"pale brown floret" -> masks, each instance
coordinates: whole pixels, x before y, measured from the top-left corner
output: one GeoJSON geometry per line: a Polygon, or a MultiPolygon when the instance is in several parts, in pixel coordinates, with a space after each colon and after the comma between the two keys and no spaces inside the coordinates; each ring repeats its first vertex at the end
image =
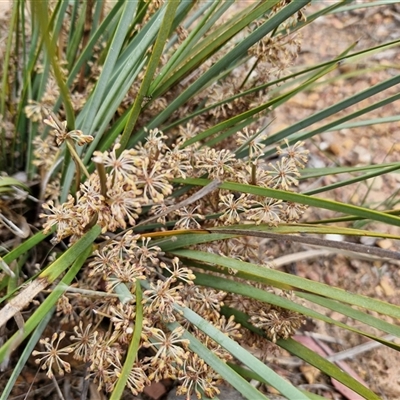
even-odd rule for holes
{"type": "Polygon", "coordinates": [[[92,350],[95,343],[96,334],[91,330],[92,326],[91,322],[84,327],[82,321],[79,321],[79,325],[74,327],[75,334],[70,336],[70,339],[74,342],[68,347],[73,349],[73,357],[78,360],[83,360],[81,361],[88,362],[92,357],[92,350]]]}
{"type": "Polygon", "coordinates": [[[269,173],[271,177],[270,180],[271,187],[287,191],[293,186],[298,186],[298,179],[297,179],[300,175],[294,163],[286,157],[283,157],[275,163],[269,163],[270,170],[269,173]]]}
{"type": "Polygon", "coordinates": [[[254,315],[252,315],[250,320],[252,324],[257,327],[263,329],[266,333],[269,339],[275,343],[278,339],[287,339],[295,334],[296,330],[300,328],[305,322],[305,318],[298,313],[280,308],[274,308],[266,312],[261,309],[254,315]]]}
{"type": "Polygon", "coordinates": [[[209,397],[213,397],[220,393],[213,378],[213,373],[211,369],[198,355],[194,353],[185,361],[183,368],[179,373],[179,377],[180,385],[177,390],[177,395],[187,395],[187,398],[191,398],[192,393],[196,394],[197,398],[201,399],[201,389],[209,397]]]}
{"type": "Polygon", "coordinates": [[[97,151],[94,152],[94,159],[98,162],[103,163],[105,167],[110,169],[108,173],[111,179],[109,179],[110,188],[116,184],[123,182],[125,183],[134,184],[135,180],[135,177],[138,172],[138,166],[136,165],[137,161],[130,150],[124,150],[119,157],[117,156],[117,152],[121,145],[117,143],[114,146],[111,151],[106,151],[102,153],[97,151]]]}
{"type": "Polygon", "coordinates": [[[235,155],[231,151],[227,150],[216,150],[212,148],[206,148],[205,150],[198,153],[196,162],[195,166],[200,169],[201,173],[207,173],[211,178],[216,179],[221,179],[234,172],[235,168],[234,168],[236,160],[235,155]]]}
{"type": "Polygon", "coordinates": [[[113,189],[110,189],[107,193],[108,196],[107,203],[109,205],[112,218],[115,222],[116,227],[119,228],[126,229],[127,225],[126,220],[127,219],[130,226],[134,226],[141,212],[141,203],[136,199],[140,196],[141,192],[140,190],[121,190],[121,185],[115,185],[113,189]]]}
{"type": "Polygon", "coordinates": [[[89,135],[84,135],[81,130],[75,130],[67,131],[67,121],[59,122],[55,115],[49,114],[46,119],[43,120],[44,123],[54,129],[53,131],[57,145],[59,146],[67,140],[71,140],[77,143],[77,145],[82,146],[89,143],[93,141],[93,136],[89,135]]]}
{"type": "Polygon", "coordinates": [[[286,147],[283,149],[277,146],[277,154],[282,156],[293,162],[297,166],[295,167],[304,168],[306,163],[307,163],[308,159],[309,150],[303,149],[304,143],[303,141],[296,142],[293,146],[290,146],[288,140],[284,139],[286,147]]]}
{"type": "Polygon", "coordinates": [[[256,224],[265,223],[269,224],[271,226],[277,226],[280,221],[280,214],[283,207],[282,205],[282,201],[271,198],[263,198],[258,201],[254,201],[254,208],[250,209],[247,213],[249,219],[255,221],[256,224]]]}
{"type": "Polygon", "coordinates": [[[117,341],[120,343],[127,343],[131,340],[134,329],[134,325],[136,314],[136,307],[130,304],[124,304],[120,303],[115,307],[110,307],[111,318],[110,319],[113,325],[113,331],[110,341],[117,341]]]}
{"type": "Polygon", "coordinates": [[[29,119],[33,122],[39,122],[42,118],[46,111],[46,108],[40,103],[36,101],[30,100],[28,100],[28,105],[24,107],[26,108],[24,110],[27,117],[29,119]]]}
{"type": "Polygon", "coordinates": [[[223,291],[215,291],[217,290],[196,286],[189,287],[185,286],[181,292],[183,299],[188,307],[189,307],[204,318],[210,321],[218,321],[220,317],[220,310],[223,305],[223,301],[226,295],[223,291]]]}
{"type": "Polygon", "coordinates": [[[46,375],[50,378],[54,377],[54,372],[59,374],[59,375],[63,376],[65,372],[71,372],[71,367],[69,363],[65,361],[60,357],[67,356],[74,350],[68,347],[59,349],[60,343],[66,335],[64,331],[59,334],[55,332],[50,340],[50,338],[41,339],[40,342],[45,348],[44,352],[35,350],[32,353],[33,356],[39,356],[41,357],[35,360],[36,364],[41,364],[41,369],[47,369],[46,375]]]}
{"type": "MultiPolygon", "coordinates": [[[[147,376],[143,367],[140,362],[136,362],[129,371],[128,377],[126,385],[131,391],[133,395],[137,395],[142,392],[146,386],[150,385],[151,381],[147,376]]],[[[111,369],[114,379],[109,379],[105,389],[109,392],[112,392],[118,379],[120,378],[123,365],[121,361],[122,354],[117,354],[117,357],[108,360],[110,366],[109,371],[111,369]]]]}
{"type": "Polygon", "coordinates": [[[241,147],[244,146],[248,146],[249,152],[249,160],[255,160],[263,156],[264,152],[265,144],[262,143],[262,140],[265,140],[265,135],[260,134],[258,130],[254,131],[245,127],[243,130],[237,133],[236,143],[241,147]]]}
{"type": "Polygon", "coordinates": [[[43,204],[43,208],[52,214],[40,214],[39,216],[42,218],[46,218],[46,221],[43,226],[44,228],[44,233],[50,232],[53,226],[57,225],[57,233],[56,238],[59,243],[62,239],[83,229],[83,225],[81,221],[79,221],[77,213],[74,207],[74,200],[72,196],[68,196],[68,201],[61,205],[55,206],[53,200],[43,204]]]}
{"type": "MultiPolygon", "coordinates": [[[[92,353],[90,370],[95,371],[99,374],[99,379],[105,378],[104,371],[108,370],[107,365],[109,365],[110,361],[114,361],[120,357],[121,357],[122,351],[121,345],[115,340],[111,336],[109,332],[105,333],[101,331],[94,331],[94,338],[92,348],[92,353]]],[[[112,371],[108,371],[106,375],[112,371]]]]}
{"type": "Polygon", "coordinates": [[[284,204],[284,205],[280,215],[281,219],[289,223],[294,223],[298,222],[301,216],[305,211],[308,207],[305,205],[300,204],[292,202],[288,202],[284,204]]]}
{"type": "Polygon", "coordinates": [[[167,279],[172,283],[178,281],[184,281],[186,284],[191,285],[193,284],[193,280],[196,278],[190,269],[181,265],[179,259],[175,256],[171,261],[172,266],[167,265],[164,261],[160,263],[160,267],[168,271],[170,275],[167,279]]]}
{"type": "Polygon", "coordinates": [[[105,278],[114,270],[119,261],[118,253],[114,251],[107,246],[97,250],[93,253],[94,257],[92,261],[88,265],[89,271],[90,269],[89,275],[92,276],[100,274],[105,278]]]}
{"type": "Polygon", "coordinates": [[[241,325],[235,321],[235,318],[232,314],[228,319],[225,316],[221,316],[221,317],[217,325],[218,329],[225,334],[230,337],[234,339],[239,339],[243,336],[240,332],[241,325]]]}
{"type": "Polygon", "coordinates": [[[197,206],[189,208],[185,207],[178,211],[178,216],[181,218],[176,222],[175,227],[177,229],[200,229],[201,227],[200,223],[198,221],[204,220],[205,218],[204,216],[199,213],[195,213],[195,212],[200,206],[201,205],[197,205],[197,206]]]}
{"type": "Polygon", "coordinates": [[[226,195],[220,195],[220,200],[219,207],[223,214],[218,218],[226,225],[231,225],[239,222],[241,218],[240,214],[246,210],[246,195],[242,194],[236,199],[234,195],[230,193],[226,195]]]}
{"type": "Polygon", "coordinates": [[[134,252],[135,256],[139,261],[140,263],[144,264],[149,262],[153,265],[157,265],[159,262],[159,258],[163,253],[160,247],[151,243],[151,237],[140,237],[141,245],[136,244],[131,247],[134,252]]]}
{"type": "Polygon", "coordinates": [[[156,284],[150,282],[150,288],[143,293],[148,298],[144,307],[147,314],[150,315],[154,314],[166,322],[172,322],[176,320],[174,306],[177,305],[183,305],[180,293],[182,286],[180,285],[172,287],[170,286],[171,282],[167,281],[158,280],[156,284]]]}
{"type": "Polygon", "coordinates": [[[139,174],[137,184],[139,188],[143,190],[143,196],[146,202],[150,201],[158,203],[163,201],[165,197],[172,193],[172,185],[170,181],[173,177],[169,170],[162,169],[162,164],[158,160],[151,165],[150,161],[147,157],[143,162],[141,170],[139,174]]]}
{"type": "Polygon", "coordinates": [[[180,365],[181,367],[188,356],[186,349],[190,342],[188,339],[183,339],[182,336],[186,330],[183,327],[179,326],[169,333],[165,333],[163,330],[156,328],[151,328],[144,331],[147,338],[143,345],[147,348],[150,347],[156,351],[156,354],[150,357],[145,358],[145,362],[150,362],[153,370],[150,376],[167,378],[169,374],[176,374],[180,365]]]}

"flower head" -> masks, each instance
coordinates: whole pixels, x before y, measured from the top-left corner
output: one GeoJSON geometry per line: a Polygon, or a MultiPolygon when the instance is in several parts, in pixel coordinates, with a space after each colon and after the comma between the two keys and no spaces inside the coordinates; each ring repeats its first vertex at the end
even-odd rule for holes
{"type": "Polygon", "coordinates": [[[89,324],[83,327],[83,322],[79,320],[79,325],[74,327],[75,335],[70,336],[70,339],[74,342],[68,347],[72,349],[74,353],[73,357],[78,360],[81,360],[87,363],[90,359],[92,354],[92,350],[94,342],[96,336],[93,331],[91,331],[92,324],[89,324]]]}
{"type": "Polygon", "coordinates": [[[51,339],[49,338],[41,339],[39,343],[45,347],[45,351],[40,351],[34,350],[32,353],[33,356],[40,356],[42,357],[35,360],[36,364],[41,364],[41,368],[44,370],[47,369],[46,375],[50,378],[54,377],[54,372],[58,373],[62,376],[65,372],[69,373],[71,370],[70,364],[62,359],[61,356],[66,356],[71,353],[73,349],[69,347],[59,349],[60,343],[65,336],[65,332],[60,333],[62,334],[54,333],[51,339]]]}
{"type": "Polygon", "coordinates": [[[143,295],[148,296],[147,304],[144,307],[146,312],[150,315],[155,315],[165,321],[170,322],[175,321],[174,308],[175,304],[183,305],[180,294],[179,294],[182,288],[180,285],[171,287],[171,281],[166,281],[158,280],[156,284],[151,283],[150,285],[151,289],[145,291],[143,295]]]}
{"type": "Polygon", "coordinates": [[[286,157],[282,157],[282,158],[275,163],[276,164],[269,163],[269,167],[271,168],[270,174],[271,176],[270,183],[272,187],[288,191],[291,186],[298,186],[298,181],[297,179],[300,175],[295,164],[291,160],[286,157]]]}
{"type": "Polygon", "coordinates": [[[220,195],[220,200],[219,206],[223,212],[223,213],[219,218],[224,221],[226,225],[237,223],[240,221],[240,213],[246,211],[246,198],[245,194],[241,194],[238,198],[235,198],[234,194],[230,193],[226,195],[220,195]]]}
{"type": "Polygon", "coordinates": [[[194,353],[185,361],[182,369],[179,374],[179,380],[181,383],[177,390],[177,395],[187,395],[187,398],[191,398],[191,394],[194,392],[199,400],[201,397],[200,389],[209,397],[213,397],[220,393],[213,380],[214,374],[210,367],[195,353],[194,353]]]}
{"type": "Polygon", "coordinates": [[[260,135],[260,133],[257,129],[257,131],[249,130],[246,126],[242,131],[237,133],[236,143],[241,146],[248,146],[249,150],[249,159],[253,161],[263,156],[264,152],[265,145],[261,141],[265,138],[264,135],[260,135]]]}
{"type": "Polygon", "coordinates": [[[281,338],[286,339],[294,335],[296,331],[305,321],[304,316],[292,311],[279,308],[275,309],[272,309],[267,312],[261,309],[251,317],[251,322],[257,327],[263,329],[271,340],[275,343],[277,339],[281,338]]]}
{"type": "Polygon", "coordinates": [[[181,366],[187,357],[187,352],[183,349],[188,346],[190,342],[188,339],[182,339],[182,336],[185,331],[183,327],[179,326],[169,333],[165,333],[163,330],[156,328],[151,328],[145,333],[148,338],[145,344],[145,347],[151,347],[156,350],[156,354],[150,358],[152,364],[161,364],[176,363],[181,366]]]}
{"type": "Polygon", "coordinates": [[[285,143],[286,147],[282,150],[279,146],[277,149],[278,156],[279,155],[286,157],[298,167],[303,169],[308,160],[309,151],[301,148],[304,146],[304,142],[300,141],[296,142],[293,146],[290,146],[288,141],[289,140],[285,139],[285,143]]]}

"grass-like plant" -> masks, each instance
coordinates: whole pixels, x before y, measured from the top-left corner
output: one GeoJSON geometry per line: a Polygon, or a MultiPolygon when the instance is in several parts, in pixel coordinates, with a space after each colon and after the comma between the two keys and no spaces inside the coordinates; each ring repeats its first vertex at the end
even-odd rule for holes
{"type": "Polygon", "coordinates": [[[283,272],[266,261],[263,239],[295,241],[394,259],[399,253],[363,245],[325,240],[322,234],[400,238],[383,232],[331,225],[332,221],[301,221],[308,206],[337,212],[337,221],[376,221],[399,227],[398,214],[324,199],[314,195],[400,169],[400,163],[361,167],[305,168],[308,159],[307,140],[325,131],[346,126],[357,117],[400,98],[395,95],[335,119],[333,115],[400,83],[399,74],[278,131],[267,125],[275,110],[299,92],[308,90],[344,60],[349,63],[399,43],[393,42],[355,53],[352,46],[327,63],[290,70],[301,45],[300,30],[324,14],[344,12],[351,1],[330,2],[305,18],[304,9],[311,0],[238,2],[239,7],[232,1],[86,1],[13,1],[7,41],[2,42],[2,78],[0,98],[1,171],[6,172],[0,181],[1,222],[9,229],[2,231],[0,291],[1,366],[7,373],[0,378],[1,400],[8,398],[15,388],[19,374],[35,361],[60,393],[58,377],[71,373],[72,386],[84,399],[91,381],[111,399],[124,398],[124,390],[137,394],[153,381],[171,378],[178,382],[178,394],[217,397],[221,381],[230,383],[247,399],[268,399],[267,389],[258,390],[250,380],[272,387],[288,399],[322,398],[316,394],[299,389],[270,368],[250,348],[265,352],[275,347],[283,348],[366,398],[379,399],[375,393],[336,366],[291,338],[307,318],[324,321],[399,350],[398,345],[370,333],[369,327],[400,337],[398,324],[386,322],[385,315],[396,321],[400,316],[398,306],[283,272]],[[303,194],[298,190],[299,181],[342,172],[353,174],[353,178],[303,194]],[[316,310],[312,305],[339,312],[358,324],[339,322],[316,310]],[[25,185],[12,175],[24,171],[25,185]],[[370,316],[372,310],[383,317],[370,316]]]}

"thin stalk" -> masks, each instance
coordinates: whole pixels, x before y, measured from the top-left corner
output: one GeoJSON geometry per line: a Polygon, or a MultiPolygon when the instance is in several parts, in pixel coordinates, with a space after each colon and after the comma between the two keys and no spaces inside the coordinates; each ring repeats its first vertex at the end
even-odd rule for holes
{"type": "Polygon", "coordinates": [[[42,34],[49,58],[51,64],[53,69],[54,76],[58,85],[65,109],[68,128],[70,130],[75,129],[75,119],[73,107],[71,101],[67,87],[64,81],[64,77],[57,59],[54,38],[51,37],[50,26],[48,18],[48,10],[45,2],[31,0],[31,5],[33,13],[38,20],[39,24],[42,28],[42,34]]]}
{"type": "MultiPolygon", "coordinates": [[[[9,70],[11,53],[11,49],[13,38],[14,37],[13,32],[18,36],[18,2],[13,4],[10,26],[9,35],[8,34],[6,49],[4,57],[1,87],[2,89],[0,92],[0,117],[1,115],[4,119],[6,115],[6,110],[5,106],[6,102],[6,98],[10,95],[9,78],[9,70]]],[[[4,156],[0,158],[0,170],[6,171],[8,169],[7,166],[6,133],[4,128],[0,128],[0,132],[1,152],[4,156]]]]}
{"type": "Polygon", "coordinates": [[[147,94],[152,81],[165,45],[165,44],[170,33],[172,24],[173,24],[176,11],[179,5],[179,1],[175,0],[167,2],[167,8],[152,52],[147,69],[136,98],[120,141],[121,145],[118,151],[118,156],[125,149],[127,145],[134,128],[142,107],[142,101],[147,94]]]}

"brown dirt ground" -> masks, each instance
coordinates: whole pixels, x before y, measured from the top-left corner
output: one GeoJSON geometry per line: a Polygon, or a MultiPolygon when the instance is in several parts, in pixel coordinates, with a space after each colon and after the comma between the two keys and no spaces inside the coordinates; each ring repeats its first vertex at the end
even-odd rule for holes
{"type": "MultiPolygon", "coordinates": [[[[304,29],[302,50],[295,64],[308,65],[329,60],[337,56],[353,43],[359,41],[354,51],[399,39],[400,15],[400,5],[394,5],[348,12],[339,16],[332,15],[322,18],[304,29]]],[[[329,75],[330,84],[318,86],[306,93],[301,93],[276,111],[277,120],[272,127],[273,132],[284,128],[330,105],[398,74],[400,54],[397,46],[364,59],[357,64],[345,64],[329,75]],[[346,78],[345,74],[374,67],[375,71],[346,78]]],[[[311,152],[310,164],[319,167],[339,165],[357,166],[400,161],[400,131],[398,122],[327,132],[306,143],[311,152]]],[[[399,263],[362,260],[334,254],[311,261],[298,261],[293,270],[300,276],[326,283],[354,292],[375,297],[399,305],[400,276],[399,263]]],[[[384,347],[380,347],[346,360],[358,375],[365,380],[370,388],[385,399],[400,398],[400,365],[397,351],[384,347]]],[[[400,175],[396,172],[371,180],[367,184],[356,184],[317,196],[358,205],[372,206],[380,209],[399,208],[400,175]],[[397,192],[397,202],[388,202],[389,197],[397,192]]],[[[337,328],[318,322],[313,331],[333,338],[341,343],[330,346],[337,352],[366,342],[361,337],[337,328]]],[[[363,116],[359,120],[400,115],[400,100],[363,116]]],[[[344,115],[398,93],[398,85],[339,114],[344,115]]],[[[334,213],[309,210],[304,220],[330,218],[334,213]]],[[[397,227],[390,227],[375,223],[367,228],[399,235],[400,231],[397,227]]],[[[376,240],[374,245],[400,251],[400,242],[376,240]]],[[[330,184],[350,176],[340,174],[337,178],[326,177],[318,180],[318,186],[330,184]]],[[[323,391],[324,396],[331,398],[343,398],[338,393],[323,391]]],[[[331,312],[330,317],[346,322],[340,313],[331,312]]],[[[301,189],[306,190],[312,186],[303,183],[301,189]]],[[[296,245],[297,251],[305,248],[296,245]]],[[[311,6],[307,11],[308,16],[312,10],[311,6]]],[[[372,329],[371,333],[380,334],[372,329]]],[[[315,383],[322,382],[317,378],[315,383]]]]}

